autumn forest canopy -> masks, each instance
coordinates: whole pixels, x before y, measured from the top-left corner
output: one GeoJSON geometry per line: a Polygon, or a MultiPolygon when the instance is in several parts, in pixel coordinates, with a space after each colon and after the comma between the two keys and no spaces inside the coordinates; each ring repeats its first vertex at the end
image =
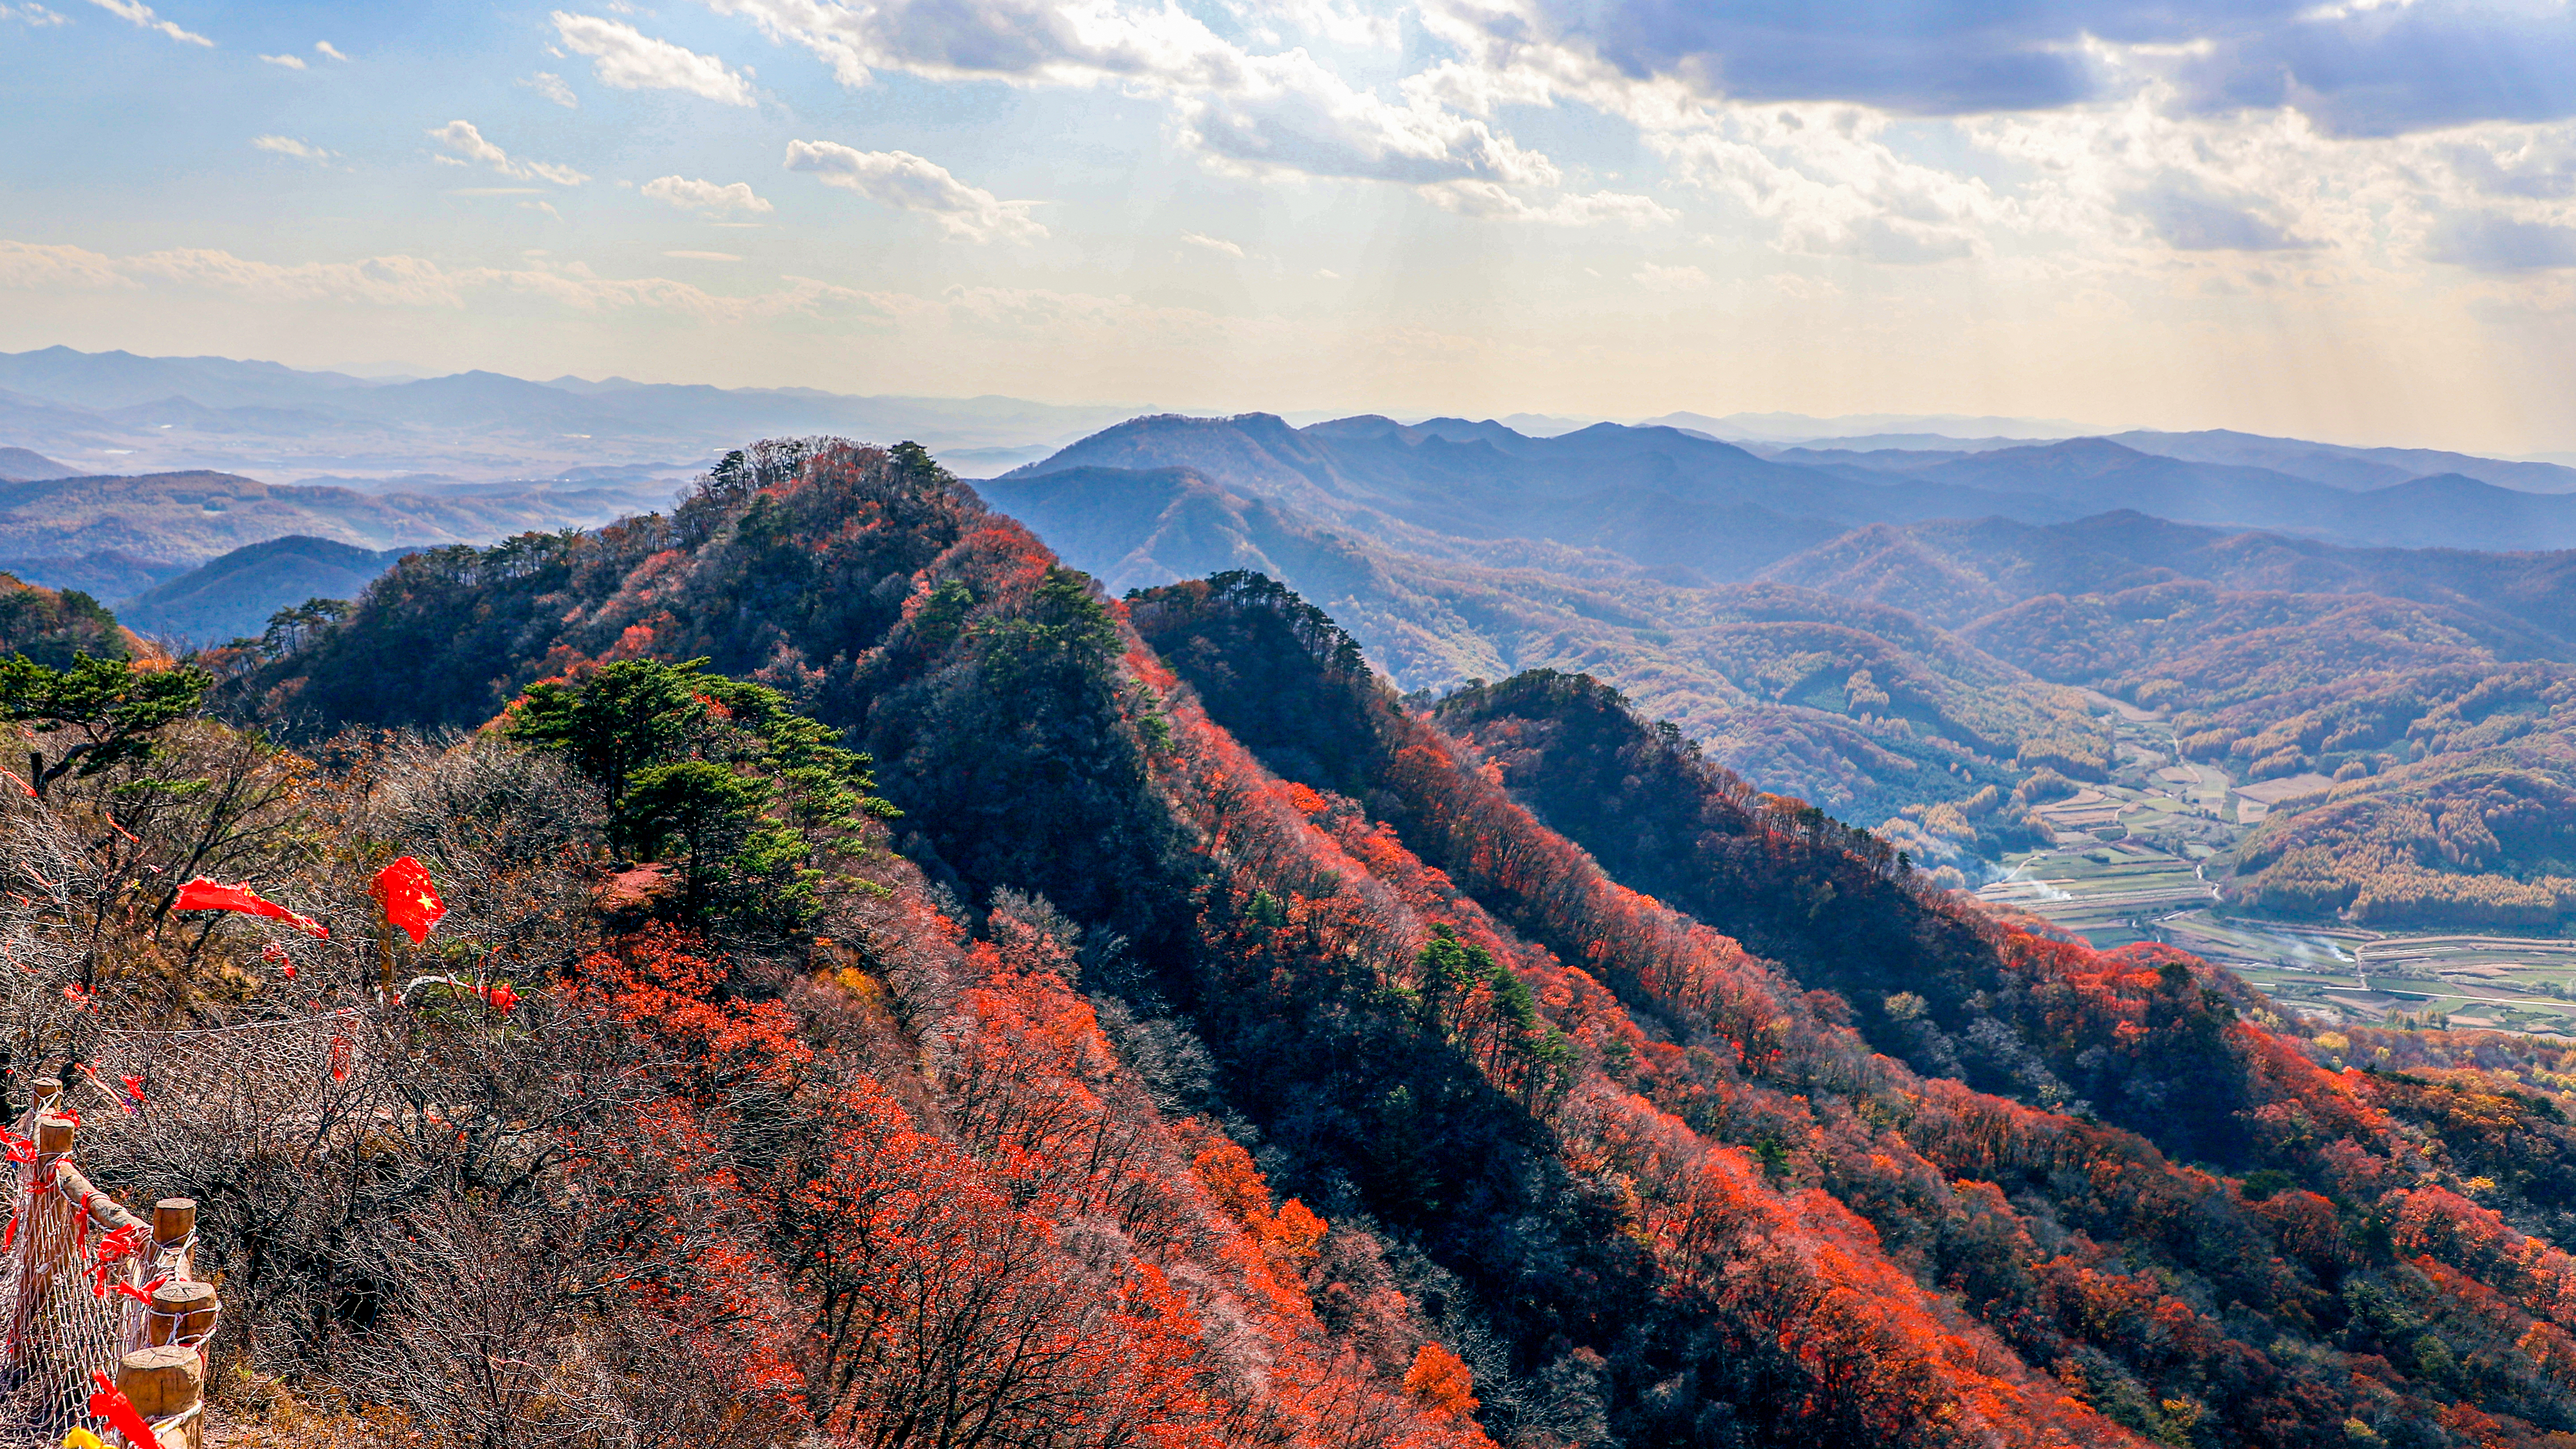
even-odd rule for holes
{"type": "Polygon", "coordinates": [[[2180,754],[2329,783],[2244,847],[2249,910],[2449,910],[2563,890],[2553,719],[2575,699],[2544,654],[2466,684],[2485,642],[2370,603],[2372,649],[2417,648],[2403,677],[2353,671],[2322,591],[2039,592],[1944,625],[1881,604],[1788,620],[1799,584],[1690,589],[1714,678],[1761,679],[1886,750],[1860,765],[1944,782],[1885,828],[1725,763],[1727,741],[1580,667],[1400,681],[1353,623],[1427,581],[1348,551],[1349,578],[1314,592],[1243,566],[1110,591],[916,446],[769,441],[728,457],[667,513],[404,556],[356,598],[173,661],[73,594],[0,595],[10,778],[0,780],[0,984],[10,1101],[139,1033],[224,1027],[248,1043],[334,1023],[314,1070],[158,1068],[84,1129],[84,1170],[135,1195],[193,1197],[225,1312],[207,1351],[214,1420],[261,1443],[1541,1449],[1671,1446],[2576,1446],[2576,1054],[2537,1036],[2315,1024],[2205,960],[2153,943],[2104,951],[1956,890],[1959,861],[2011,848],[2124,762],[2062,658],[2121,641],[2094,690],[2143,709],[2170,695],[2180,754]],[[426,872],[447,912],[414,939],[381,923],[369,883],[401,856],[426,872]],[[2230,697],[2223,654],[2260,629],[2276,684],[2230,697]],[[280,915],[183,906],[195,881],[240,885],[280,915]]]}

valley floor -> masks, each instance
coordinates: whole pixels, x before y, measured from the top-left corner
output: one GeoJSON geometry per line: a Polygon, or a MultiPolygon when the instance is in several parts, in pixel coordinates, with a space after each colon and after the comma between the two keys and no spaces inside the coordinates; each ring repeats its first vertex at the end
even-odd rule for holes
{"type": "Polygon", "coordinates": [[[1980,898],[2031,912],[2103,949],[2149,940],[2173,945],[2231,970],[2271,996],[2282,1009],[2322,1023],[2382,1026],[2395,1016],[2440,1018],[2447,1025],[2576,1037],[2576,940],[2504,935],[2372,931],[2341,925],[2283,923],[2236,916],[2221,904],[2218,886],[2232,852],[2261,820],[2271,801],[2316,787],[2315,776],[2242,786],[2216,765],[2177,759],[2168,725],[2155,715],[2103,698],[2119,708],[2119,740],[2131,783],[2096,784],[2035,811],[2054,831],[2051,847],[2006,857],[2006,874],[1977,890],[1980,898]]]}

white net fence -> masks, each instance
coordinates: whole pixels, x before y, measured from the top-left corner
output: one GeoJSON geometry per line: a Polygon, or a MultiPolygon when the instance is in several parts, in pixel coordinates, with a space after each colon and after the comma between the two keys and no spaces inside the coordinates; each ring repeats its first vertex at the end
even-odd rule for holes
{"type": "Polygon", "coordinates": [[[6,1139],[11,1219],[0,1237],[0,1449],[58,1445],[75,1426],[120,1443],[89,1402],[99,1374],[113,1381],[124,1354],[173,1343],[202,1348],[218,1316],[211,1291],[176,1287],[194,1282],[195,1240],[192,1226],[172,1224],[173,1240],[159,1241],[150,1210],[138,1216],[93,1186],[74,1163],[76,1142],[151,1134],[167,1103],[186,1103],[190,1131],[235,1125],[246,1133],[277,1130],[280,1106],[321,1114],[354,1068],[365,1029],[361,1013],[353,1011],[210,1030],[102,1032],[87,1060],[67,1071],[57,1100],[47,1084],[6,1139]]]}

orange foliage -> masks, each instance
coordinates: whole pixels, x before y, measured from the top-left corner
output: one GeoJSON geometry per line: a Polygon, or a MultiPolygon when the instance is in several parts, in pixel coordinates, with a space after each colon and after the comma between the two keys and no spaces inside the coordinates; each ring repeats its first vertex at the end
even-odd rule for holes
{"type": "Polygon", "coordinates": [[[1472,1415],[1481,1404],[1473,1393],[1472,1375],[1466,1364],[1453,1352],[1437,1342],[1423,1344],[1403,1379],[1403,1388],[1428,1410],[1458,1418],[1472,1415]]]}

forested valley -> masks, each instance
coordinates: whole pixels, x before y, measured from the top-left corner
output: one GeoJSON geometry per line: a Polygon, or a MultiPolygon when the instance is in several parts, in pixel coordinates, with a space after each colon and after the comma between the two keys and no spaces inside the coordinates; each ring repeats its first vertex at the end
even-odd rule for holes
{"type": "Polygon", "coordinates": [[[64,647],[0,662],[14,750],[0,859],[13,1110],[35,1071],[77,1072],[115,1032],[335,1022],[325,1071],[141,1078],[84,1129],[84,1167],[137,1197],[193,1196],[226,1307],[208,1354],[214,1412],[248,1443],[991,1446],[1577,1446],[2576,1445],[2576,1055],[2521,1035],[2312,1027],[2211,965],[2152,944],[2102,952],[1945,889],[1897,844],[1746,780],[1591,676],[1539,670],[1429,698],[1399,694],[1329,614],[1260,573],[1233,571],[1111,595],[918,449],[805,440],[732,454],[668,515],[407,556],[352,603],[177,662],[123,648],[74,600],[18,604],[64,647]],[[418,862],[447,906],[433,931],[395,941],[368,883],[400,856],[418,862]],[[244,886],[276,915],[182,908],[198,880],[244,886]]]}

